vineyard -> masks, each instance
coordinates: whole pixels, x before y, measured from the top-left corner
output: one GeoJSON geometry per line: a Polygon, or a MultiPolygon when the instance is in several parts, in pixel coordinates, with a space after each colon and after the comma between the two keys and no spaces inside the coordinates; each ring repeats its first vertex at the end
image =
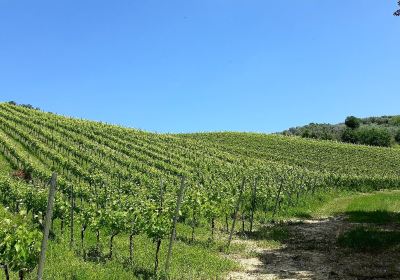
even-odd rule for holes
{"type": "MultiPolygon", "coordinates": [[[[5,166],[0,173],[0,204],[4,210],[0,211],[0,263],[4,268],[4,276],[34,279],[47,203],[49,181],[53,172],[57,173],[57,189],[50,233],[52,243],[64,241],[69,255],[84,267],[85,263],[106,265],[111,263],[124,272],[108,275],[108,279],[164,278],[181,279],[217,277],[236,267],[234,263],[221,256],[220,251],[228,255],[233,237],[240,232],[251,232],[260,225],[271,222],[280,214],[318,193],[338,190],[369,191],[381,189],[398,189],[400,185],[400,150],[396,149],[362,146],[273,135],[236,133],[158,134],[102,123],[65,117],[9,104],[0,103],[0,151],[5,166]],[[185,255],[185,250],[192,250],[219,265],[212,271],[191,262],[192,254],[185,255]]],[[[55,271],[45,271],[45,279],[89,279],[71,274],[56,275],[55,271]]]]}

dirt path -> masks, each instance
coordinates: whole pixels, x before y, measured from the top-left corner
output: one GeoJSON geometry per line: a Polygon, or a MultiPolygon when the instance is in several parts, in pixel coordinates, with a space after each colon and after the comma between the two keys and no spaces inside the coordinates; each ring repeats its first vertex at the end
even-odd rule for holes
{"type": "Polygon", "coordinates": [[[326,219],[312,220],[305,220],[301,222],[288,224],[289,238],[283,242],[283,247],[276,249],[265,249],[258,247],[256,242],[251,240],[239,241],[246,243],[257,256],[249,258],[245,256],[237,255],[231,257],[243,266],[244,271],[232,272],[227,279],[336,279],[400,279],[400,252],[393,250],[389,252],[373,253],[366,253],[354,252],[349,249],[342,248],[337,245],[337,237],[344,232],[361,224],[347,222],[344,216],[326,219]]]}

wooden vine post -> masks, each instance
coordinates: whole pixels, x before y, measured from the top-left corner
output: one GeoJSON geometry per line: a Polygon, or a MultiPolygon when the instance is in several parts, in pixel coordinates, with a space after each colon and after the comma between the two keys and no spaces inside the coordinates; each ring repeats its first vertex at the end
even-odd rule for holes
{"type": "Polygon", "coordinates": [[[41,252],[38,267],[38,280],[42,280],[46,255],[47,246],[50,227],[52,219],[54,202],[55,195],[56,191],[56,187],[57,173],[53,173],[52,176],[50,185],[49,190],[48,201],[46,213],[44,229],[43,238],[41,246],[41,252]]]}
{"type": "MultiPolygon", "coordinates": [[[[155,260],[154,275],[157,277],[159,262],[159,253],[161,245],[162,239],[160,238],[159,237],[156,241],[156,253],[155,260]]],[[[164,194],[164,186],[162,178],[160,180],[160,193],[158,215],[159,216],[163,210],[164,194]]]]}
{"type": "Polygon", "coordinates": [[[250,224],[250,233],[252,232],[253,228],[254,217],[254,213],[256,208],[257,198],[257,178],[254,178],[254,181],[252,190],[251,207],[250,224]]]}
{"type": "Polygon", "coordinates": [[[173,242],[175,241],[176,235],[176,227],[179,215],[180,208],[183,198],[185,186],[185,178],[183,177],[182,176],[180,189],[178,194],[176,207],[175,212],[173,219],[173,225],[171,234],[170,239],[167,257],[165,267],[165,273],[168,274],[172,253],[173,242]]]}
{"type": "Polygon", "coordinates": [[[237,216],[240,206],[244,189],[245,185],[245,178],[243,178],[242,183],[239,190],[239,196],[236,205],[233,220],[231,230],[229,236],[228,242],[227,244],[227,248],[229,249],[231,241],[232,241],[233,233],[234,231],[237,218],[237,216]]]}
{"type": "Polygon", "coordinates": [[[72,184],[71,187],[71,194],[70,201],[71,199],[70,217],[70,246],[72,249],[72,247],[74,243],[74,214],[75,204],[74,189],[72,184]]]}
{"type": "Polygon", "coordinates": [[[281,193],[283,186],[283,177],[281,177],[280,180],[280,184],[277,195],[274,208],[273,212],[272,219],[273,220],[275,216],[278,209],[278,206],[280,198],[281,193]]]}

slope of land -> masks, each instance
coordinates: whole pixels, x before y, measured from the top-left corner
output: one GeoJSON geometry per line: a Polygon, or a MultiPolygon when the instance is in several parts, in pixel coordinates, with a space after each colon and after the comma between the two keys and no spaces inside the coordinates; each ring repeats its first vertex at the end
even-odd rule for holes
{"type": "Polygon", "coordinates": [[[61,244],[51,243],[48,273],[53,279],[92,279],[98,265],[101,269],[100,279],[149,279],[168,275],[173,279],[221,277],[237,267],[223,252],[239,256],[243,245],[235,241],[240,234],[259,232],[262,226],[281,217],[294,215],[296,207],[304,207],[295,215],[303,215],[311,200],[320,205],[319,197],[347,192],[377,190],[382,188],[395,189],[400,187],[399,169],[400,149],[377,148],[271,135],[248,133],[204,133],[184,135],[157,134],[102,123],[76,119],[4,103],[0,107],[0,203],[12,211],[26,211],[38,228],[46,206],[47,185],[52,172],[58,172],[58,190],[52,236],[61,244]],[[184,186],[184,196],[178,218],[177,238],[169,271],[164,270],[180,186],[184,186]],[[227,242],[229,234],[233,234],[232,246],[227,251],[227,242]],[[69,266],[59,258],[73,261],[74,266],[69,266]],[[62,263],[59,269],[56,263],[62,263]]]}
{"type": "Polygon", "coordinates": [[[230,154],[244,157],[252,161],[262,160],[275,162],[321,172],[325,171],[334,173],[363,176],[397,176],[399,173],[398,169],[400,161],[400,154],[398,150],[378,147],[372,147],[360,145],[346,144],[330,141],[322,141],[292,137],[251,133],[221,132],[223,133],[202,133],[181,135],[181,137],[199,142],[219,149],[230,154]]]}

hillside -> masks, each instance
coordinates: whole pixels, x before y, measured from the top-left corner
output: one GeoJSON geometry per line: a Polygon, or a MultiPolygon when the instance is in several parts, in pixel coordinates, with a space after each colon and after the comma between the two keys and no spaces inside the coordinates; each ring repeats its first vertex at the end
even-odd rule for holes
{"type": "MultiPolygon", "coordinates": [[[[220,275],[235,266],[218,255],[225,236],[209,248],[195,242],[197,230],[205,232],[206,240],[214,240],[218,229],[225,234],[229,232],[230,218],[241,216],[243,231],[246,224],[260,224],[299,205],[316,195],[333,191],[364,191],[400,187],[399,169],[400,149],[372,147],[275,135],[243,133],[158,134],[102,123],[66,117],[5,103],[0,103],[0,162],[8,172],[0,172],[0,204],[10,209],[25,209],[32,214],[34,224],[38,223],[37,217],[44,214],[46,203],[46,185],[53,171],[57,172],[59,193],[56,199],[55,223],[59,225],[55,234],[65,236],[64,227],[73,216],[81,231],[74,234],[81,239],[81,245],[76,245],[83,258],[77,257],[77,263],[90,257],[86,251],[96,245],[97,254],[102,255],[104,250],[99,249],[100,241],[110,247],[108,258],[117,266],[126,265],[128,243],[136,236],[142,240],[141,250],[147,252],[155,241],[157,265],[160,249],[160,261],[165,262],[165,249],[160,242],[167,240],[173,226],[172,219],[182,177],[186,187],[179,218],[180,238],[177,247],[180,251],[179,262],[174,260],[170,274],[182,278],[182,258],[189,262],[190,271],[183,272],[186,278],[190,275],[220,275]],[[206,250],[200,254],[209,254],[208,259],[216,264],[208,270],[198,258],[193,258],[194,250],[206,250]],[[113,258],[113,241],[117,235],[117,248],[117,257],[113,258]]],[[[143,254],[142,259],[134,263],[136,277],[145,270],[149,273],[152,254],[143,254]]],[[[232,230],[236,228],[233,218],[232,230]]]]}
{"type": "Polygon", "coordinates": [[[333,174],[373,178],[395,178],[398,174],[398,166],[400,155],[398,150],[302,139],[282,136],[247,133],[203,133],[184,135],[173,135],[157,134],[100,123],[64,117],[12,105],[0,104],[1,136],[3,147],[7,145],[16,146],[14,150],[23,154],[43,171],[53,169],[63,173],[70,169],[68,176],[74,180],[80,177],[88,182],[95,175],[111,181],[129,178],[138,184],[150,182],[154,179],[158,181],[160,176],[165,176],[176,182],[180,176],[195,177],[204,176],[210,172],[222,175],[230,172],[246,174],[251,168],[274,173],[277,167],[286,169],[291,168],[299,172],[318,172],[325,171],[333,174]]]}
{"type": "Polygon", "coordinates": [[[345,144],[331,141],[322,141],[275,135],[271,135],[252,133],[235,133],[227,132],[225,133],[211,133],[189,134],[183,136],[183,137],[207,144],[234,155],[240,155],[252,161],[262,160],[284,164],[319,172],[324,171],[332,173],[363,176],[375,176],[390,175],[395,177],[399,174],[396,170],[400,160],[400,153],[396,150],[377,147],[371,147],[360,145],[345,144]]]}

